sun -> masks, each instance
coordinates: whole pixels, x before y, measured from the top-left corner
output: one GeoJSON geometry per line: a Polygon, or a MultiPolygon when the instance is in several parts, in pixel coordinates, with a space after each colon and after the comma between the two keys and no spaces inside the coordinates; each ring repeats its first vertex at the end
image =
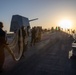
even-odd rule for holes
{"type": "Polygon", "coordinates": [[[72,22],[69,20],[68,20],[64,19],[66,20],[61,20],[59,23],[59,25],[60,27],[65,29],[66,28],[71,28],[72,26],[72,22]]]}

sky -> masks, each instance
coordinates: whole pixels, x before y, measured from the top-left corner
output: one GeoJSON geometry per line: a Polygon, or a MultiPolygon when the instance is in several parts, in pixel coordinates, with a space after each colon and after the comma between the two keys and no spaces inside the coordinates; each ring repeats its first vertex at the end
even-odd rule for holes
{"type": "Polygon", "coordinates": [[[71,21],[72,23],[72,28],[76,29],[74,28],[76,28],[75,24],[76,26],[76,0],[0,0],[0,21],[3,22],[4,26],[4,30],[10,31],[8,30],[10,30],[11,20],[13,15],[17,15],[17,14],[28,18],[29,20],[32,19],[37,18],[39,19],[31,22],[30,21],[30,25],[31,27],[36,26],[42,26],[42,28],[51,28],[53,25],[53,27],[57,26],[62,19],[67,19],[71,21]]]}

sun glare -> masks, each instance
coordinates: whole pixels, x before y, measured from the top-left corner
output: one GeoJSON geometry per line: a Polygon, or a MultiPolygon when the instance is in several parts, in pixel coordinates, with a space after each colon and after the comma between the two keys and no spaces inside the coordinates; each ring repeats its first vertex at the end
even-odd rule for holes
{"type": "Polygon", "coordinates": [[[72,22],[69,20],[62,20],[59,22],[59,26],[62,28],[71,28],[72,26],[72,22]]]}

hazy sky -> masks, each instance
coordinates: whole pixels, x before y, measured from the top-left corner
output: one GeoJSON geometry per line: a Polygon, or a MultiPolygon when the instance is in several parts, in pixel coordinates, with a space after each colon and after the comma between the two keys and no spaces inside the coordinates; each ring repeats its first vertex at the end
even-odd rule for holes
{"type": "Polygon", "coordinates": [[[9,32],[10,28],[10,27],[12,15],[16,15],[17,14],[21,15],[25,17],[27,17],[30,19],[28,20],[35,18],[39,18],[38,20],[30,22],[30,25],[33,26],[42,26],[44,28],[52,28],[50,27],[58,25],[59,21],[63,19],[68,19],[72,21],[73,23],[72,22],[72,27],[74,27],[75,29],[76,25],[75,27],[76,23],[76,0],[0,0],[0,22],[1,20],[4,24],[4,29],[8,30],[9,32]]]}

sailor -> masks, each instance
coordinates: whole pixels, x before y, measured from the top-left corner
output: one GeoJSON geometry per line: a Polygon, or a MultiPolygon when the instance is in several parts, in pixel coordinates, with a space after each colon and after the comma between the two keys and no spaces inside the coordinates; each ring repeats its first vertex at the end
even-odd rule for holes
{"type": "Polygon", "coordinates": [[[33,27],[31,31],[31,46],[34,45],[35,45],[36,41],[36,35],[37,37],[36,33],[37,33],[36,27],[33,27]]]}
{"type": "MultiPolygon", "coordinates": [[[[6,46],[7,48],[6,44],[7,46],[6,39],[6,32],[1,28],[3,28],[3,24],[4,23],[0,22],[0,74],[3,70],[3,66],[5,58],[4,49],[6,46]]],[[[12,56],[15,61],[15,58],[13,54],[10,50],[8,50],[12,56]]]]}

